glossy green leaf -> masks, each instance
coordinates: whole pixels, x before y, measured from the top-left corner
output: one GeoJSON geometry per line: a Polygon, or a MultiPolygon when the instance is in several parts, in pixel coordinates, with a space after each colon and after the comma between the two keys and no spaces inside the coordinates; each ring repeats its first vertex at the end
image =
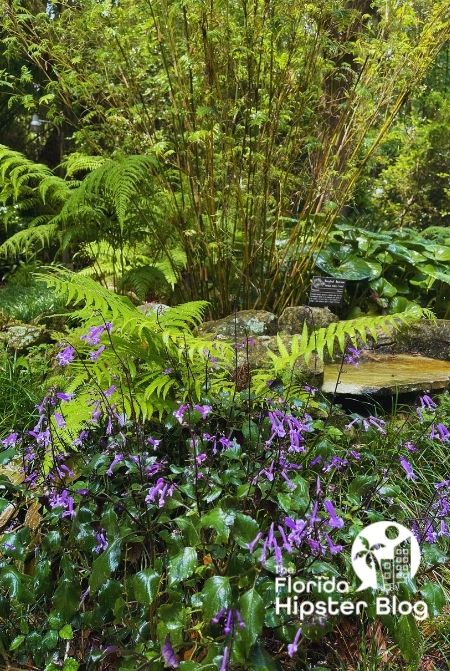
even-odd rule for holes
{"type": "Polygon", "coordinates": [[[414,250],[402,245],[394,243],[389,244],[387,249],[392,255],[413,265],[416,265],[422,262],[426,261],[426,257],[422,254],[414,250]]]}
{"type": "Polygon", "coordinates": [[[385,298],[393,298],[397,293],[397,289],[392,283],[381,277],[372,281],[370,284],[371,289],[378,293],[380,297],[385,298]]]}
{"type": "Polygon", "coordinates": [[[148,568],[137,573],[133,578],[134,595],[138,602],[147,606],[153,603],[157,595],[161,577],[159,573],[150,568],[148,568]]]}
{"type": "Polygon", "coordinates": [[[8,591],[10,598],[17,600],[21,598],[22,592],[22,586],[25,576],[18,571],[12,566],[7,566],[0,570],[0,584],[5,587],[8,591]]]}
{"type": "Polygon", "coordinates": [[[62,671],[78,671],[80,664],[78,661],[73,658],[67,658],[64,662],[63,668],[62,671]]]}
{"type": "Polygon", "coordinates": [[[109,578],[112,572],[116,570],[119,564],[121,556],[121,539],[117,539],[111,543],[108,548],[95,559],[92,565],[92,571],[89,582],[90,586],[92,592],[96,592],[100,586],[102,584],[109,578]]]}
{"type": "Polygon", "coordinates": [[[203,611],[204,617],[207,621],[211,620],[220,609],[229,607],[231,603],[231,588],[229,578],[225,576],[213,576],[207,580],[202,591],[203,607],[203,611]]]}
{"type": "Polygon", "coordinates": [[[70,624],[65,625],[62,629],[60,629],[58,633],[59,637],[64,640],[71,640],[73,637],[73,632],[72,628],[70,624]]]}
{"type": "Polygon", "coordinates": [[[248,515],[238,512],[235,515],[233,530],[233,537],[241,547],[246,548],[248,543],[252,541],[258,533],[259,529],[257,522],[248,515]]]}
{"type": "Polygon", "coordinates": [[[184,549],[169,561],[169,584],[172,585],[188,578],[192,575],[197,565],[197,553],[194,547],[185,547],[184,549]]]}
{"type": "Polygon", "coordinates": [[[280,667],[279,666],[259,641],[257,641],[253,647],[251,653],[251,661],[253,671],[279,671],[280,667]]]}
{"type": "Polygon", "coordinates": [[[69,622],[78,609],[80,600],[81,592],[79,586],[76,582],[63,576],[59,582],[53,598],[53,606],[55,613],[62,618],[63,622],[69,622]]]}
{"type": "Polygon", "coordinates": [[[10,645],[9,650],[13,651],[20,647],[24,641],[25,640],[25,636],[23,635],[19,635],[14,638],[10,645]]]}
{"type": "Polygon", "coordinates": [[[239,600],[239,609],[243,620],[245,624],[245,628],[241,629],[237,638],[237,644],[242,652],[247,656],[252,646],[255,642],[257,638],[261,633],[264,622],[265,609],[263,601],[256,589],[252,588],[245,593],[239,600]]]}
{"type": "Polygon", "coordinates": [[[425,602],[427,603],[429,611],[429,616],[434,617],[438,616],[442,611],[447,602],[446,596],[442,586],[435,582],[427,581],[421,588],[421,593],[425,602]]]}
{"type": "Polygon", "coordinates": [[[215,530],[217,535],[216,538],[217,542],[226,542],[229,536],[230,530],[234,523],[234,514],[223,510],[218,506],[201,518],[201,526],[204,528],[211,528],[215,530]]]}

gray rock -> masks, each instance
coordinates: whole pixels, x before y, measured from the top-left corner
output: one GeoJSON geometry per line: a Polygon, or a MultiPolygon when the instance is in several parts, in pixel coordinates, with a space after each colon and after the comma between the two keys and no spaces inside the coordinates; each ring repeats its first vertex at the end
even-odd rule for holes
{"type": "Polygon", "coordinates": [[[51,338],[49,333],[44,327],[35,325],[23,324],[10,326],[0,333],[0,338],[8,348],[18,351],[24,351],[33,346],[47,342],[50,342],[51,338]]]}
{"type": "Polygon", "coordinates": [[[430,320],[422,320],[400,330],[395,336],[395,340],[393,344],[389,346],[391,352],[396,353],[404,353],[419,354],[423,356],[446,361],[450,359],[450,320],[437,320],[434,322],[430,320]]]}
{"type": "Polygon", "coordinates": [[[305,321],[309,331],[328,326],[331,323],[339,321],[339,318],[326,307],[325,308],[304,306],[297,306],[295,307],[286,307],[280,317],[278,323],[280,331],[289,334],[301,334],[305,321]]]}
{"type": "Polygon", "coordinates": [[[247,336],[257,336],[272,335],[277,332],[277,316],[270,312],[254,310],[245,310],[237,312],[222,319],[206,322],[199,327],[199,334],[222,338],[241,339],[247,336]]]}

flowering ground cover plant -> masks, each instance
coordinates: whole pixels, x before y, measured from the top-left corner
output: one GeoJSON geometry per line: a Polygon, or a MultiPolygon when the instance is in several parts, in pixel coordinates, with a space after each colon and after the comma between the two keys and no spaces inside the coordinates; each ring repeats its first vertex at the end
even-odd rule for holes
{"type": "MultiPolygon", "coordinates": [[[[86,669],[147,669],[180,668],[188,671],[338,668],[362,659],[360,668],[416,668],[432,647],[429,637],[448,625],[445,566],[450,536],[450,484],[447,457],[450,439],[448,424],[450,402],[446,395],[437,400],[424,393],[414,409],[400,410],[389,419],[375,413],[349,416],[308,386],[294,399],[284,400],[282,386],[273,383],[262,400],[247,390],[211,395],[205,387],[201,401],[187,395],[174,409],[169,403],[161,421],[142,421],[125,413],[121,386],[99,387],[92,379],[90,396],[53,387],[38,406],[36,426],[25,432],[14,431],[3,438],[1,483],[0,638],[4,661],[48,671],[86,669]],[[371,606],[375,594],[366,594],[369,607],[359,619],[332,615],[316,620],[275,612],[275,577],[289,570],[306,580],[324,576],[346,579],[354,592],[359,584],[350,566],[351,541],[369,522],[392,519],[413,529],[421,545],[423,559],[420,573],[401,587],[404,597],[425,599],[431,615],[426,629],[410,615],[387,615],[377,620],[371,606]],[[66,409],[78,402],[86,404],[84,425],[74,434],[67,427],[66,409]],[[353,660],[337,646],[341,626],[351,626],[351,638],[359,644],[353,660]],[[374,650],[369,633],[379,626],[387,645],[374,650]]],[[[105,321],[82,335],[92,358],[102,357],[102,338],[110,336],[113,326],[105,321]]],[[[57,364],[68,370],[77,356],[69,344],[58,352],[57,364]]],[[[348,359],[358,366],[358,352],[351,350],[348,359]]]]}

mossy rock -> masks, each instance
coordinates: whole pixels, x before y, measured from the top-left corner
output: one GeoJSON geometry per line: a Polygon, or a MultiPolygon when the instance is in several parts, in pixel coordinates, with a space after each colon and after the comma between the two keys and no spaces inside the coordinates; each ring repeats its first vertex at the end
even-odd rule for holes
{"type": "Polygon", "coordinates": [[[51,337],[49,332],[42,326],[27,324],[17,324],[19,325],[7,326],[0,334],[0,340],[8,348],[17,351],[25,351],[31,347],[44,343],[51,342],[51,337]]]}
{"type": "Polygon", "coordinates": [[[262,336],[273,335],[277,332],[278,326],[278,321],[276,315],[270,312],[259,310],[242,310],[219,320],[215,320],[206,322],[200,326],[198,331],[200,335],[240,340],[248,336],[262,336]]]}
{"type": "Polygon", "coordinates": [[[292,335],[302,333],[305,322],[310,332],[330,325],[329,324],[339,321],[338,317],[326,307],[295,306],[285,308],[279,319],[278,325],[281,332],[292,335]]]}

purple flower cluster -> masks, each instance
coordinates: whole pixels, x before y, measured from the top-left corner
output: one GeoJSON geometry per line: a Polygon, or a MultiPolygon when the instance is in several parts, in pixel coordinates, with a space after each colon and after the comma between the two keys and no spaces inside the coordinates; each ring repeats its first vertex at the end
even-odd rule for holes
{"type": "Polygon", "coordinates": [[[108,548],[109,544],[106,537],[106,532],[102,529],[95,534],[96,545],[94,548],[94,552],[96,553],[100,553],[108,548]]]}
{"type": "Polygon", "coordinates": [[[196,404],[191,407],[189,404],[183,403],[173,413],[173,415],[181,425],[185,425],[185,414],[192,410],[196,412],[200,413],[202,419],[206,419],[212,411],[212,407],[210,405],[206,405],[196,404]]]}
{"type": "Polygon", "coordinates": [[[70,364],[75,358],[76,353],[74,348],[69,345],[61,349],[59,353],[55,356],[57,363],[61,366],[66,366],[70,364]]]}
{"type": "Polygon", "coordinates": [[[240,611],[236,609],[231,609],[221,608],[217,614],[212,618],[211,623],[217,625],[220,621],[224,620],[224,626],[223,631],[225,635],[229,635],[232,633],[235,623],[237,623],[238,627],[242,629],[245,628],[245,623],[242,618],[240,611]]]}
{"type": "Polygon", "coordinates": [[[288,452],[303,452],[305,449],[304,444],[305,438],[304,434],[312,431],[312,419],[309,415],[305,415],[300,419],[290,414],[286,414],[280,410],[271,410],[268,414],[271,430],[271,435],[266,443],[266,447],[270,447],[276,438],[288,438],[289,442],[288,452]]]}
{"type": "Polygon", "coordinates": [[[314,556],[322,556],[329,552],[333,555],[342,552],[342,546],[334,543],[327,530],[342,529],[344,522],[336,513],[334,506],[330,500],[326,500],[323,505],[328,516],[328,520],[319,517],[319,501],[315,502],[309,515],[305,519],[295,520],[290,517],[285,517],[284,524],[278,524],[275,529],[275,522],[271,524],[267,536],[260,531],[248,546],[249,552],[254,552],[257,545],[262,541],[262,551],[259,559],[262,565],[266,565],[269,554],[273,554],[276,568],[279,573],[284,573],[285,567],[283,551],[290,555],[295,549],[299,550],[304,545],[308,548],[308,552],[314,556]],[[323,527],[326,522],[326,528],[323,527]]]}
{"type": "Polygon", "coordinates": [[[144,502],[149,503],[155,503],[155,500],[158,499],[158,507],[163,508],[166,502],[167,498],[172,496],[175,490],[175,485],[168,482],[164,478],[159,477],[155,485],[150,488],[144,502]]]}
{"type": "Polygon", "coordinates": [[[170,668],[179,668],[180,665],[174,650],[169,636],[167,636],[163,645],[162,650],[162,655],[166,666],[170,668]]]}
{"type": "Polygon", "coordinates": [[[441,442],[446,443],[450,441],[450,432],[447,426],[442,423],[438,423],[431,426],[429,437],[433,440],[437,440],[441,442]]]}
{"type": "Polygon", "coordinates": [[[64,518],[68,517],[71,518],[75,517],[74,503],[74,499],[69,493],[67,489],[63,489],[60,493],[56,491],[51,491],[49,495],[49,504],[52,509],[61,508],[63,511],[60,517],[64,518]]]}
{"type": "Polygon", "coordinates": [[[362,427],[366,433],[367,432],[372,429],[374,429],[381,434],[386,434],[386,422],[378,417],[372,416],[365,418],[358,416],[345,426],[349,429],[356,425],[362,427]]]}

